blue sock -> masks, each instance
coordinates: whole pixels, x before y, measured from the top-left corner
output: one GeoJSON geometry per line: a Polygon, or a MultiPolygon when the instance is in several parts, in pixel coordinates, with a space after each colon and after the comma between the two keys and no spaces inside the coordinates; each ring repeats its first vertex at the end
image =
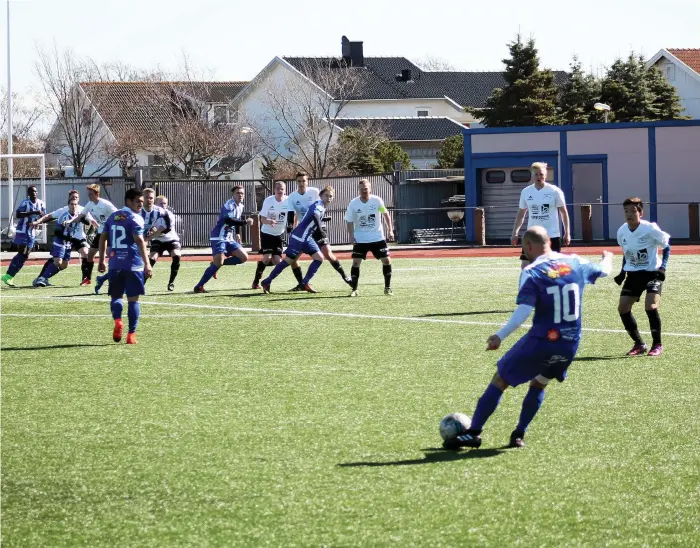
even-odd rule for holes
{"type": "Polygon", "coordinates": [[[128,301],[128,333],[134,333],[137,327],[140,314],[140,303],[137,301],[128,301]]]}
{"type": "Polygon", "coordinates": [[[217,271],[219,267],[213,263],[211,263],[204,273],[202,277],[196,287],[201,287],[209,281],[217,271]]]}
{"type": "Polygon", "coordinates": [[[44,278],[48,279],[49,278],[55,275],[59,270],[59,269],[53,261],[46,269],[44,273],[44,278]]]}
{"type": "Polygon", "coordinates": [[[535,387],[531,386],[528,391],[523,401],[519,421],[516,427],[517,432],[524,434],[540,408],[544,400],[545,392],[543,388],[535,387]]]}
{"type": "Polygon", "coordinates": [[[290,265],[286,261],[282,261],[276,265],[268,277],[262,281],[266,284],[268,284],[273,280],[286,268],[290,265]]]}
{"type": "Polygon", "coordinates": [[[123,307],[123,302],[121,298],[115,299],[113,298],[111,302],[110,309],[111,307],[112,316],[114,320],[121,319],[122,315],[123,307]]]}
{"type": "Polygon", "coordinates": [[[303,279],[303,284],[308,284],[320,267],[323,261],[316,260],[314,259],[308,269],[303,279]]]}
{"type": "Polygon", "coordinates": [[[499,388],[490,383],[478,402],[472,420],[471,428],[478,431],[482,430],[485,423],[498,406],[503,393],[499,388]]]}
{"type": "Polygon", "coordinates": [[[8,268],[6,273],[13,277],[20,271],[28,257],[28,255],[17,253],[13,258],[8,268]]]}
{"type": "Polygon", "coordinates": [[[229,265],[233,265],[242,264],[242,260],[238,257],[234,256],[233,257],[229,257],[224,260],[223,264],[228,266],[229,265]]]}

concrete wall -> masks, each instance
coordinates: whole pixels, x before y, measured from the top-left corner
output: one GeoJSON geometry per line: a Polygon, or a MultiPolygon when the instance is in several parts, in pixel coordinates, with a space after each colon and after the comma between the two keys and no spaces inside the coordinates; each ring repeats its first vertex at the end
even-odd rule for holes
{"type": "Polygon", "coordinates": [[[511,152],[548,151],[559,151],[559,145],[560,141],[558,132],[540,132],[536,133],[514,133],[492,134],[474,134],[472,141],[472,153],[511,152]]]}

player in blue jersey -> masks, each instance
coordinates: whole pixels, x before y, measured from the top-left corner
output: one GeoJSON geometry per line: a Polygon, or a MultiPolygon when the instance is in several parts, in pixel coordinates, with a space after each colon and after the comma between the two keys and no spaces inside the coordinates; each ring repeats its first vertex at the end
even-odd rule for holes
{"type": "Polygon", "coordinates": [[[127,294],[128,306],[128,325],[127,344],[136,344],[135,334],[140,313],[139,296],[145,294],[145,279],[151,277],[152,271],[147,259],[147,252],[144,236],[144,222],[140,212],[143,205],[143,192],[134,188],[127,191],[125,197],[126,207],[109,215],[105,223],[103,232],[100,236],[98,271],[104,274],[106,249],[110,247],[109,258],[109,294],[111,298],[111,309],[114,322],[113,339],[116,343],[121,341],[123,328],[122,314],[123,308],[123,295],[127,294]]]}
{"type": "Polygon", "coordinates": [[[6,273],[1,278],[2,282],[11,287],[15,287],[13,279],[22,268],[33,248],[35,243],[36,233],[36,228],[31,224],[37,219],[46,214],[46,208],[44,202],[38,198],[38,194],[37,187],[33,185],[27,188],[27,198],[20,203],[15,212],[15,216],[17,220],[13,242],[18,247],[18,251],[11,261],[6,273]]]}
{"type": "Polygon", "coordinates": [[[266,279],[261,282],[264,293],[270,293],[270,287],[272,282],[284,269],[290,265],[294,268],[298,268],[298,257],[303,253],[310,255],[313,260],[302,280],[302,287],[306,292],[316,293],[309,283],[323,262],[324,258],[318,245],[314,238],[314,231],[320,228],[328,205],[334,198],[334,188],[326,185],[319,194],[320,199],[312,203],[306,212],[304,217],[291,232],[288,246],[285,252],[284,260],[277,265],[266,279]]]}
{"type": "Polygon", "coordinates": [[[516,302],[518,306],[506,325],[487,340],[487,350],[497,350],[504,339],[526,321],[534,311],[533,327],[498,361],[496,374],[478,402],[469,431],[443,442],[446,449],[465,447],[478,448],[481,444],[481,434],[484,424],[497,407],[506,388],[528,382],[530,386],[523,402],[519,421],[510,438],[510,447],[523,447],[525,431],[542,404],[546,386],[553,379],[563,382],[578,348],[581,332],[581,303],[584,287],[609,274],[612,268],[612,253],[604,250],[602,263],[593,264],[575,255],[566,255],[551,251],[550,239],[545,228],[536,226],[527,230],[523,238],[523,248],[531,264],[524,269],[520,278],[520,287],[516,302]]]}
{"type": "Polygon", "coordinates": [[[241,245],[240,226],[253,225],[253,218],[243,218],[243,213],[245,192],[243,186],[237,185],[232,188],[233,198],[224,203],[221,209],[218,220],[210,235],[210,240],[212,248],[213,261],[205,271],[201,279],[194,288],[194,293],[206,293],[204,286],[217,272],[224,265],[235,265],[245,263],[248,259],[248,255],[241,245]]]}

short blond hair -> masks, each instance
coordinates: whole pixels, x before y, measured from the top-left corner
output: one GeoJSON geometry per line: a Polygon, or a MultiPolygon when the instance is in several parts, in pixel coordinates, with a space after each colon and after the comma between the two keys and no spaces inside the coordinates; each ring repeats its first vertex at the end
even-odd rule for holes
{"type": "Polygon", "coordinates": [[[334,188],[330,185],[326,185],[320,192],[319,195],[321,196],[326,193],[331,192],[335,193],[335,192],[334,188]]]}
{"type": "Polygon", "coordinates": [[[167,197],[164,195],[158,195],[156,198],[156,200],[161,200],[166,199],[167,201],[167,197]]]}
{"type": "Polygon", "coordinates": [[[101,190],[100,185],[96,184],[90,184],[86,186],[86,189],[91,190],[99,194],[101,190]]]}
{"type": "Polygon", "coordinates": [[[531,168],[534,172],[534,170],[539,170],[541,169],[547,172],[548,164],[545,162],[536,162],[532,163],[531,168]]]}
{"type": "Polygon", "coordinates": [[[149,194],[155,194],[155,190],[152,188],[144,188],[143,191],[144,194],[148,193],[149,194]]]}

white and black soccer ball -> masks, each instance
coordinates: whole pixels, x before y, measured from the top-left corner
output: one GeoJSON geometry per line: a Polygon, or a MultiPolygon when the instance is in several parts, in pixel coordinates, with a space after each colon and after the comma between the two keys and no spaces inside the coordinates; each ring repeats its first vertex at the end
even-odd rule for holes
{"type": "Polygon", "coordinates": [[[451,439],[466,432],[471,426],[471,421],[470,417],[463,413],[455,412],[457,413],[451,413],[445,416],[440,422],[439,428],[442,439],[445,440],[451,439]]]}

